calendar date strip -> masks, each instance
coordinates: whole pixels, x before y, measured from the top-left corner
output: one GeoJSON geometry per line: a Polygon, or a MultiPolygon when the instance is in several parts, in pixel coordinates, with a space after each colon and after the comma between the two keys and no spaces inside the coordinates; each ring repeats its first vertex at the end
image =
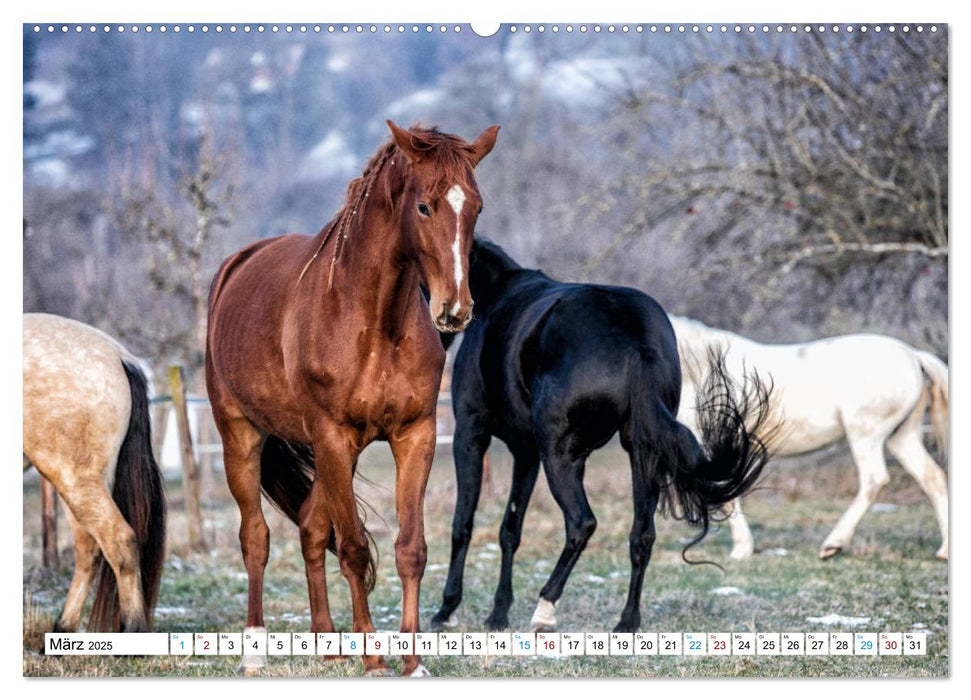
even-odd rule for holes
{"type": "Polygon", "coordinates": [[[45,654],[53,656],[157,655],[164,656],[240,656],[246,654],[273,656],[338,656],[377,655],[558,657],[571,656],[669,656],[692,657],[743,656],[902,656],[927,654],[928,636],[925,632],[689,633],[600,633],[578,632],[534,633],[506,632],[405,633],[395,632],[354,633],[282,633],[248,630],[243,632],[199,633],[45,633],[45,654]]]}

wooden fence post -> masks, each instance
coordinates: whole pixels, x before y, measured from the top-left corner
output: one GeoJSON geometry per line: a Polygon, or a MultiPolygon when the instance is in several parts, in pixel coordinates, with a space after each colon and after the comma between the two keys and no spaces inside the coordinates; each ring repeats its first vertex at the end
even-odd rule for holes
{"type": "Polygon", "coordinates": [[[195,550],[205,550],[200,504],[198,475],[192,442],[183,377],[182,366],[174,365],[169,367],[169,379],[171,387],[173,405],[175,409],[181,452],[182,480],[188,525],[189,546],[195,550]]]}
{"type": "Polygon", "coordinates": [[[53,485],[41,475],[40,484],[42,507],[42,564],[45,569],[55,569],[59,567],[59,561],[57,527],[57,507],[58,495],[53,485]]]}
{"type": "Polygon", "coordinates": [[[166,401],[159,400],[153,407],[154,416],[152,422],[152,444],[153,452],[157,460],[161,463],[163,445],[169,417],[169,407],[166,401]]]}

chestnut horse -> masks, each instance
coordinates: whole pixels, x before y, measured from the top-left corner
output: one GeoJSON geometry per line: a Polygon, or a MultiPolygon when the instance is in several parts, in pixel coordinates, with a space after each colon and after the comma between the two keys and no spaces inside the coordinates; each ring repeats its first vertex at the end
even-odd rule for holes
{"type": "Polygon", "coordinates": [[[161,475],[152,452],[147,383],[136,359],[110,336],[79,322],[48,314],[25,314],[23,318],[23,445],[24,469],[32,465],[51,483],[67,504],[74,536],[75,570],[63,609],[53,631],[77,631],[85,602],[97,572],[98,580],[87,631],[141,632],[149,630],[159,586],[165,538],[165,501],[161,475]],[[110,494],[105,480],[114,469],[114,484],[110,494]]]}
{"type": "MultiPolygon", "coordinates": [[[[263,628],[262,589],[270,535],[261,507],[261,489],[299,528],[309,592],[313,632],[333,632],[324,567],[326,548],[334,549],[351,591],[354,633],[374,630],[366,599],[374,583],[374,566],[352,486],[358,455],[373,440],[388,440],[396,463],[396,503],[399,531],[395,544],[396,564],[402,587],[402,632],[419,632],[419,588],[426,561],[423,515],[424,492],[435,448],[437,396],[446,356],[436,331],[461,331],[471,318],[472,302],[468,285],[468,256],[481,203],[473,169],[493,148],[499,126],[489,127],[472,143],[434,129],[403,129],[389,121],[392,139],[380,148],[350,187],[342,210],[316,237],[289,235],[258,241],[227,259],[216,274],[210,291],[206,375],[214,417],[223,440],[226,475],[241,514],[240,543],[249,581],[247,628],[263,628]]],[[[365,656],[362,661],[369,676],[391,674],[383,656],[365,656]]],[[[429,675],[418,655],[403,657],[403,675],[429,675]]],[[[266,663],[264,657],[243,657],[243,673],[249,673],[266,663]]]]}

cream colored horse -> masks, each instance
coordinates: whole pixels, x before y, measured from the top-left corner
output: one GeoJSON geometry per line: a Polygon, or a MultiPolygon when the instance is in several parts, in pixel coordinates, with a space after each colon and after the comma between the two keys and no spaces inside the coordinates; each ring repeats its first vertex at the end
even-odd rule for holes
{"type": "Polygon", "coordinates": [[[165,537],[165,505],[160,472],[152,453],[146,380],[135,358],[111,337],[79,322],[48,314],[26,314],[23,318],[23,442],[24,470],[33,464],[66,502],[74,535],[75,573],[54,631],[77,631],[83,608],[98,569],[98,583],[88,627],[89,631],[148,631],[158,590],[165,537]],[[115,474],[111,494],[105,481],[115,474]]]}
{"type": "MultiPolygon", "coordinates": [[[[784,428],[772,443],[776,456],[800,455],[846,439],[858,470],[859,492],[820,547],[820,558],[833,556],[849,545],[856,527],[889,479],[884,454],[884,445],[923,489],[934,507],[943,540],[936,556],[948,558],[948,498],[945,472],[926,451],[920,434],[927,403],[939,446],[947,445],[948,403],[948,368],[940,359],[887,336],[867,334],[846,335],[797,344],[762,344],[727,331],[710,328],[697,321],[671,316],[677,337],[683,372],[683,388],[678,420],[697,432],[694,413],[696,388],[703,382],[706,353],[711,346],[726,348],[728,369],[740,377],[743,367],[754,369],[774,382],[774,411],[784,422],[784,428]]],[[[754,549],[751,533],[738,500],[729,521],[735,543],[730,557],[738,559],[749,557],[754,549]]]]}

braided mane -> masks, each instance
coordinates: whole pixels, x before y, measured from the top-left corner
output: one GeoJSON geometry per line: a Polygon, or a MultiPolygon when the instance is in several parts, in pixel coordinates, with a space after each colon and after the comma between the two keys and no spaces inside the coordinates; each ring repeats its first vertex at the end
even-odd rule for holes
{"type": "MultiPolygon", "coordinates": [[[[393,157],[400,154],[393,140],[389,140],[379,148],[366,165],[361,175],[349,183],[344,205],[322,231],[323,239],[313,256],[304,267],[300,275],[301,280],[306,271],[337,231],[328,282],[328,290],[332,285],[335,266],[341,258],[345,243],[352,233],[361,228],[364,212],[375,185],[382,180],[379,190],[393,207],[393,192],[400,190],[411,175],[411,168],[404,157],[393,157]]],[[[422,163],[432,162],[441,174],[432,194],[435,198],[441,196],[451,183],[460,182],[467,184],[467,174],[476,166],[473,158],[474,150],[472,146],[458,137],[439,131],[437,127],[423,128],[416,125],[408,130],[413,148],[422,152],[422,163]]]]}

